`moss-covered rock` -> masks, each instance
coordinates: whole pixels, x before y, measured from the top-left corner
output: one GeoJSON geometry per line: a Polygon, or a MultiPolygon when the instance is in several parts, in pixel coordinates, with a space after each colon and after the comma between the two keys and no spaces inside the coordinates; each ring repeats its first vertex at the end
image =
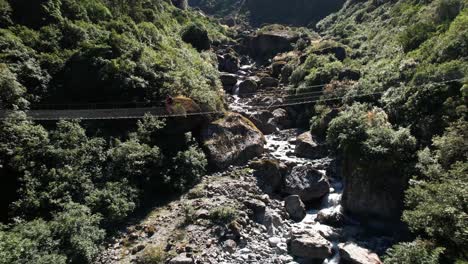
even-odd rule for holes
{"type": "Polygon", "coordinates": [[[202,130],[202,137],[203,145],[207,153],[210,164],[216,168],[221,169],[228,167],[230,165],[237,165],[244,164],[251,159],[260,155],[264,152],[265,138],[259,129],[248,119],[238,114],[232,113],[228,113],[225,117],[211,123],[202,130]]]}

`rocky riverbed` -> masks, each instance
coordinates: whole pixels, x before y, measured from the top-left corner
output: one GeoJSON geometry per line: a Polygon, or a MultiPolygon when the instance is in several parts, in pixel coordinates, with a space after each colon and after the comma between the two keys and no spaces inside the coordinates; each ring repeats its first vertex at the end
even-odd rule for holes
{"type": "MultiPolygon", "coordinates": [[[[341,204],[343,185],[334,157],[330,156],[325,146],[319,142],[308,132],[298,128],[298,116],[292,108],[269,107],[282,102],[287,83],[281,82],[273,63],[259,66],[247,55],[239,56],[227,45],[218,48],[221,76],[231,113],[226,117],[211,124],[203,134],[204,144],[214,165],[220,171],[206,177],[195,187],[177,200],[156,208],[143,219],[129,226],[108,245],[98,262],[103,263],[169,263],[173,264],[208,263],[367,263],[371,264],[382,263],[376,253],[381,253],[392,239],[370,234],[354,220],[344,214],[341,204]]],[[[275,50],[270,46],[263,49],[275,50]]]]}

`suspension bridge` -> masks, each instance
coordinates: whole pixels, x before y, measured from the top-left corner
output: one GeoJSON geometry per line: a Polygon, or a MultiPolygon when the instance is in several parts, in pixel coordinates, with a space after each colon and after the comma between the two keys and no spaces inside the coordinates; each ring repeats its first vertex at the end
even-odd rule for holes
{"type": "MultiPolygon", "coordinates": [[[[52,121],[64,119],[99,120],[140,119],[147,114],[162,118],[204,116],[214,114],[222,114],[226,111],[200,111],[184,113],[169,113],[166,106],[162,106],[162,102],[126,102],[114,103],[104,102],[106,103],[82,104],[36,104],[31,106],[30,110],[25,111],[28,117],[33,120],[42,121],[52,121]]],[[[326,94],[324,90],[307,92],[297,92],[296,88],[277,91],[260,91],[253,93],[242,94],[241,98],[246,97],[259,96],[264,98],[269,97],[279,99],[269,104],[249,104],[245,106],[247,111],[271,110],[282,107],[296,106],[301,105],[314,104],[319,102],[336,101],[346,99],[353,99],[367,97],[373,97],[381,95],[384,92],[360,93],[352,95],[334,96],[331,94],[326,94]]],[[[13,110],[0,110],[0,120],[5,120],[13,110]]],[[[431,84],[442,84],[452,82],[466,80],[464,78],[438,82],[434,82],[431,84]]],[[[320,88],[326,86],[326,84],[303,87],[298,88],[300,89],[320,88]]]]}

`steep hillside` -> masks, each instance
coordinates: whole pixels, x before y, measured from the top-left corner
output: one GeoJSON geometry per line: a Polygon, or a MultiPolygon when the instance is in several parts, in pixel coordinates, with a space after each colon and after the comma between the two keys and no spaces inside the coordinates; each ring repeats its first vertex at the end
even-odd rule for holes
{"type": "Polygon", "coordinates": [[[436,0],[432,1],[401,0],[397,1],[348,1],[343,9],[318,23],[318,28],[328,40],[317,43],[308,48],[308,55],[304,63],[290,62],[289,66],[295,69],[290,79],[293,84],[304,89],[312,85],[331,83],[324,88],[325,98],[344,98],[317,105],[311,123],[312,133],[322,136],[342,159],[344,183],[343,205],[346,212],[362,219],[399,218],[403,208],[402,218],[417,239],[412,242],[399,244],[388,252],[386,263],[452,263],[457,259],[466,259],[468,240],[466,236],[467,222],[467,139],[466,128],[468,73],[468,12],[466,0],[436,0]],[[359,99],[352,99],[355,95],[363,95],[359,99]]]}
{"type": "Polygon", "coordinates": [[[194,12],[177,9],[168,1],[133,1],[131,5],[123,1],[75,1],[71,0],[29,1],[11,1],[1,0],[2,10],[0,24],[0,58],[2,78],[12,78],[15,84],[14,91],[3,91],[16,95],[2,103],[8,105],[21,98],[30,102],[67,103],[117,101],[147,101],[164,99],[168,95],[184,95],[189,96],[210,108],[220,108],[222,104],[220,96],[217,92],[220,85],[216,69],[216,64],[209,51],[198,51],[182,41],[182,34],[192,27],[199,27],[210,39],[218,41],[226,39],[226,30],[216,23],[194,12]]]}

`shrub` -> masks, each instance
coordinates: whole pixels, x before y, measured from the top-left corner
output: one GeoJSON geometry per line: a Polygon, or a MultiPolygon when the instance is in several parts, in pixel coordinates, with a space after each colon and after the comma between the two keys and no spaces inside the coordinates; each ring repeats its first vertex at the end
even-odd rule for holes
{"type": "Polygon", "coordinates": [[[165,260],[170,256],[168,252],[166,252],[162,246],[154,245],[146,248],[138,259],[139,262],[143,264],[160,264],[165,263],[165,260]]]}
{"type": "Polygon", "coordinates": [[[435,26],[431,23],[420,22],[408,27],[404,32],[400,34],[399,39],[404,51],[407,52],[411,51],[417,48],[432,35],[435,30],[435,26]]]}
{"type": "Polygon", "coordinates": [[[444,249],[442,248],[436,248],[428,242],[419,239],[412,242],[406,243],[400,243],[387,250],[387,256],[385,256],[384,261],[385,264],[398,264],[402,263],[423,264],[438,264],[440,255],[443,253],[444,249]]]}
{"type": "Polygon", "coordinates": [[[210,213],[210,219],[214,222],[220,224],[227,224],[231,222],[237,218],[237,211],[235,208],[227,206],[220,206],[222,207],[217,207],[211,210],[210,213]]]}

